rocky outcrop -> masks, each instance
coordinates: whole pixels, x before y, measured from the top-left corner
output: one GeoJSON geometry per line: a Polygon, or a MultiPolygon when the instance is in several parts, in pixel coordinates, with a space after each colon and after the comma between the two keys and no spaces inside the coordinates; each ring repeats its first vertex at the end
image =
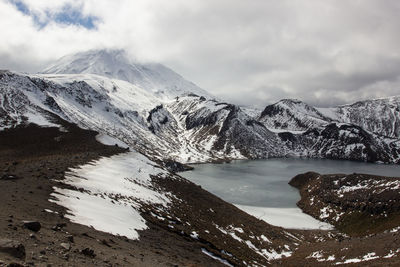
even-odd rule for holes
{"type": "Polygon", "coordinates": [[[326,221],[347,234],[358,236],[381,232],[398,227],[398,223],[400,218],[400,178],[386,177],[354,173],[349,175],[340,174],[322,175],[315,173],[306,173],[295,176],[289,183],[300,190],[301,198],[297,205],[305,212],[320,220],[326,221]]]}
{"type": "Polygon", "coordinates": [[[5,253],[17,258],[24,259],[26,255],[25,248],[25,246],[19,242],[13,240],[7,239],[0,239],[0,253],[5,253]]]}
{"type": "Polygon", "coordinates": [[[325,116],[313,107],[301,101],[293,99],[284,99],[274,104],[269,105],[265,108],[258,119],[261,122],[268,128],[273,129],[285,130],[290,131],[304,131],[310,128],[324,125],[331,120],[325,116]]]}
{"type": "Polygon", "coordinates": [[[340,159],[360,161],[371,162],[380,162],[400,163],[400,141],[396,139],[384,137],[367,131],[358,126],[340,123],[332,123],[320,128],[313,128],[303,133],[295,134],[287,132],[277,134],[290,150],[297,155],[314,158],[340,159]]]}

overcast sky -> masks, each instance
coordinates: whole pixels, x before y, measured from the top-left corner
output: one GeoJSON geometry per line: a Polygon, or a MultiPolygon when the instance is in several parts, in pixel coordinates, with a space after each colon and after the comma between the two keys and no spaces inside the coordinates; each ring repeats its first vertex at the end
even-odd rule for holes
{"type": "Polygon", "coordinates": [[[112,48],[125,49],[139,60],[161,62],[211,93],[234,103],[261,107],[283,98],[297,98],[314,105],[325,106],[345,103],[368,98],[382,97],[400,94],[400,0],[354,0],[348,1],[308,0],[133,0],[0,0],[0,68],[30,72],[40,71],[46,64],[66,54],[97,48],[112,48]]]}

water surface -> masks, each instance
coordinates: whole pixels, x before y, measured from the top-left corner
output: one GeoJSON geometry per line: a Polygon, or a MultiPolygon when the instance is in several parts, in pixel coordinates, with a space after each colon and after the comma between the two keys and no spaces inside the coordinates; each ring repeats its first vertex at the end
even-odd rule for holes
{"type": "MultiPolygon", "coordinates": [[[[363,173],[387,176],[393,176],[400,177],[400,166],[336,160],[286,158],[284,159],[250,160],[234,161],[230,163],[220,164],[204,164],[194,165],[195,170],[182,173],[180,174],[193,182],[200,185],[207,190],[227,201],[243,207],[249,207],[246,211],[253,211],[254,207],[265,208],[264,211],[275,211],[269,216],[279,216],[278,221],[286,220],[282,216],[282,210],[274,210],[272,208],[285,209],[287,215],[297,209],[296,203],[300,198],[298,190],[287,184],[291,178],[298,174],[310,171],[318,172],[322,174],[337,173],[349,174],[352,173],[363,173]]],[[[303,217],[306,221],[311,219],[303,217]]],[[[294,222],[298,219],[291,218],[294,222]]],[[[257,211],[257,216],[261,213],[257,211]]]]}

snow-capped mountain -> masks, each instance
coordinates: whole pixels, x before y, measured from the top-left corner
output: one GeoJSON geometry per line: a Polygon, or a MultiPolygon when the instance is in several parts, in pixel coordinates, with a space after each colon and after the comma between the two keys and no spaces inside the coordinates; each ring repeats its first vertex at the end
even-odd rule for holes
{"type": "Polygon", "coordinates": [[[400,140],[398,139],[385,137],[369,132],[358,126],[345,123],[338,123],[334,122],[323,127],[313,128],[303,133],[298,134],[294,134],[290,132],[283,132],[278,134],[290,149],[297,155],[314,158],[340,159],[355,160],[373,162],[389,162],[400,163],[400,140]]]}
{"type": "Polygon", "coordinates": [[[159,158],[170,158],[183,162],[201,162],[222,159],[256,158],[272,156],[282,156],[284,151],[280,146],[280,142],[277,137],[262,125],[241,111],[239,107],[192,95],[180,97],[167,101],[163,101],[139,87],[127,82],[90,74],[80,75],[39,75],[25,76],[9,72],[2,72],[0,79],[0,86],[2,90],[2,113],[9,114],[13,119],[4,118],[1,123],[2,127],[8,127],[28,121],[31,121],[27,118],[40,118],[32,122],[48,125],[52,122],[48,114],[53,114],[77,124],[81,127],[95,130],[101,133],[115,137],[144,153],[159,158]],[[19,101],[11,101],[12,105],[8,104],[11,98],[19,101]]]}
{"type": "Polygon", "coordinates": [[[163,65],[154,63],[142,63],[133,60],[122,50],[92,50],[65,56],[41,72],[44,74],[95,74],[109,78],[127,81],[162,98],[171,98],[185,94],[192,93],[210,98],[214,98],[211,94],[192,83],[186,80],[180,75],[163,65]]]}
{"type": "MultiPolygon", "coordinates": [[[[226,158],[242,159],[249,158],[264,158],[274,156],[281,156],[286,153],[285,149],[277,136],[270,131],[263,125],[251,117],[238,106],[213,100],[207,100],[203,98],[188,96],[172,102],[167,107],[175,117],[177,122],[183,127],[184,131],[183,139],[179,142],[189,142],[189,147],[194,147],[199,149],[210,155],[211,159],[226,158]]],[[[186,151],[179,151],[180,156],[186,154],[186,151]]]]}
{"type": "Polygon", "coordinates": [[[292,99],[284,99],[274,104],[269,105],[264,109],[259,118],[259,121],[263,123],[266,127],[274,131],[280,132],[281,131],[304,131],[310,128],[315,127],[321,126],[327,124],[331,119],[325,116],[315,108],[301,101],[292,99]]]}
{"type": "Polygon", "coordinates": [[[294,132],[305,131],[311,128],[319,127],[324,127],[332,122],[336,122],[352,124],[359,126],[366,130],[387,137],[400,138],[400,96],[393,97],[361,101],[351,104],[328,108],[319,108],[313,107],[299,100],[287,99],[282,100],[274,104],[267,106],[261,114],[259,120],[269,129],[276,132],[289,131],[294,132]]]}
{"type": "Polygon", "coordinates": [[[354,124],[359,126],[369,131],[385,136],[399,138],[400,136],[400,96],[396,96],[392,97],[371,100],[361,101],[352,104],[339,106],[335,108],[325,109],[319,109],[321,113],[325,113],[326,116],[338,121],[354,124]]]}
{"type": "Polygon", "coordinates": [[[178,87],[175,78],[165,84],[175,84],[178,89],[165,91],[161,95],[153,85],[163,82],[143,73],[154,73],[154,69],[146,69],[136,78],[134,68],[140,65],[133,65],[119,52],[92,51],[64,58],[45,72],[84,72],[76,74],[47,74],[25,75],[4,71],[0,72],[0,127],[5,128],[29,122],[47,126],[54,126],[56,116],[74,123],[81,127],[91,129],[120,140],[148,156],[158,159],[169,159],[183,163],[238,159],[295,156],[348,159],[400,163],[400,143],[395,134],[397,127],[390,116],[378,116],[382,110],[395,116],[397,98],[375,102],[368,102],[328,109],[317,109],[300,101],[287,99],[266,107],[261,113],[210,98],[195,87],[193,91],[188,87],[178,87]],[[365,116],[376,119],[368,121],[365,116]],[[107,65],[108,60],[112,62],[112,66],[107,65]],[[99,72],[94,74],[86,72],[99,72]]]}

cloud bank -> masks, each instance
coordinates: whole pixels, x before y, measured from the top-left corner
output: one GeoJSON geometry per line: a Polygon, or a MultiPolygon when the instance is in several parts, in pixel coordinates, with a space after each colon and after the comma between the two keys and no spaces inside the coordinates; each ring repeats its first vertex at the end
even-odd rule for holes
{"type": "Polygon", "coordinates": [[[161,62],[217,96],[238,104],[262,107],[281,98],[297,98],[314,105],[323,106],[341,104],[363,99],[389,96],[400,94],[400,21],[398,17],[400,10],[400,2],[395,0],[357,0],[344,2],[332,0],[258,0],[250,1],[228,0],[134,0],[0,0],[0,22],[2,41],[0,45],[0,67],[19,71],[38,72],[50,62],[66,54],[97,48],[113,48],[124,49],[138,60],[161,62]]]}

